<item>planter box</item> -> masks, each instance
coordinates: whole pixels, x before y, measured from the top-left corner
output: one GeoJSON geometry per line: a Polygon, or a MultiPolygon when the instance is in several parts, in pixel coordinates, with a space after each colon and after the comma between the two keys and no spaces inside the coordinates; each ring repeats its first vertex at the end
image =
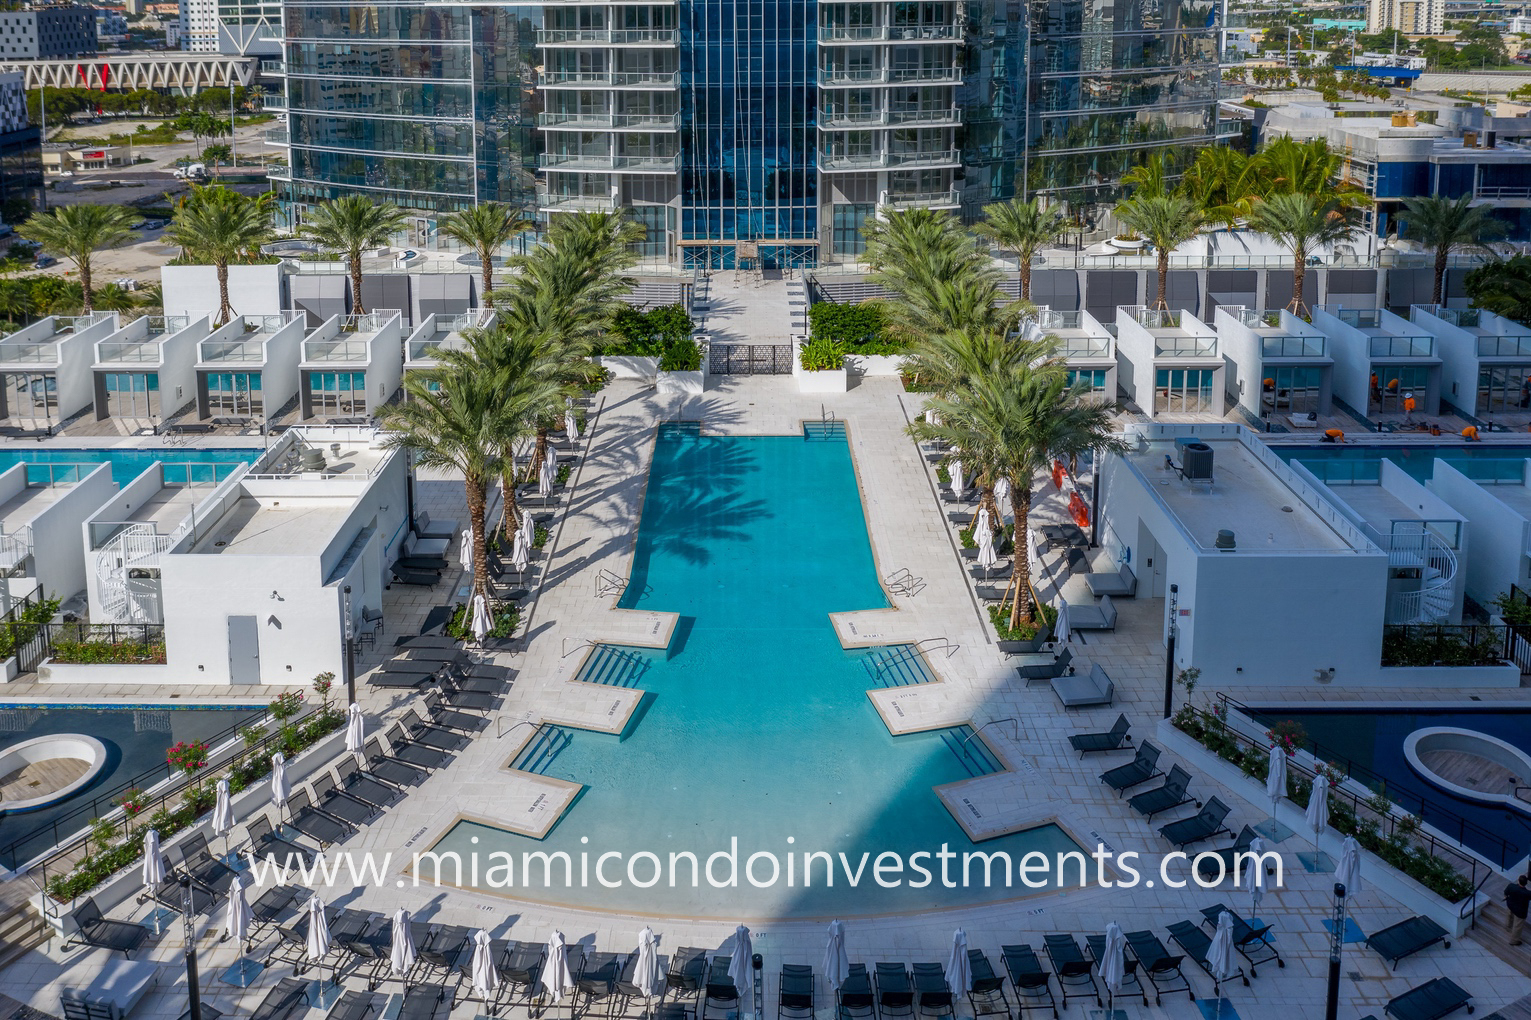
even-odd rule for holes
{"type": "MultiPolygon", "coordinates": [[[[1375,889],[1396,900],[1408,910],[1431,918],[1456,937],[1463,935],[1471,918],[1459,916],[1461,905],[1451,903],[1363,848],[1361,852],[1363,882],[1368,889],[1375,889]]],[[[1264,777],[1248,777],[1240,768],[1224,760],[1166,720],[1159,720],[1155,737],[1165,749],[1184,759],[1189,770],[1248,802],[1262,807],[1269,804],[1264,788],[1264,777]]],[[[1313,850],[1313,844],[1303,810],[1286,797],[1277,804],[1275,818],[1296,833],[1284,846],[1274,845],[1270,847],[1284,854],[1313,850]]],[[[1331,828],[1318,839],[1318,849],[1338,861],[1344,836],[1331,828]]],[[[1281,890],[1268,886],[1267,895],[1281,896],[1281,890]]]]}
{"type": "Polygon", "coordinates": [[[701,394],[704,389],[704,372],[699,371],[657,371],[655,384],[657,393],[701,394]]]}
{"type": "Polygon", "coordinates": [[[807,393],[845,393],[848,389],[848,372],[843,368],[837,371],[814,371],[802,370],[796,373],[800,392],[807,393]]]}
{"type": "MultiPolygon", "coordinates": [[[[37,674],[39,681],[46,683],[153,684],[175,684],[192,685],[198,683],[197,674],[172,674],[167,664],[106,663],[100,664],[58,664],[49,659],[38,665],[37,674]]],[[[298,681],[293,686],[300,686],[306,682],[298,681]]]]}
{"type": "Polygon", "coordinates": [[[19,662],[15,655],[4,660],[3,667],[3,678],[0,682],[8,683],[14,681],[19,673],[19,662]]]}
{"type": "Polygon", "coordinates": [[[863,376],[901,376],[904,355],[874,355],[852,354],[847,356],[847,369],[850,373],[863,376]]]}
{"type": "Polygon", "coordinates": [[[653,380],[658,373],[659,358],[643,356],[602,356],[597,359],[600,364],[611,373],[614,378],[653,380]]]}

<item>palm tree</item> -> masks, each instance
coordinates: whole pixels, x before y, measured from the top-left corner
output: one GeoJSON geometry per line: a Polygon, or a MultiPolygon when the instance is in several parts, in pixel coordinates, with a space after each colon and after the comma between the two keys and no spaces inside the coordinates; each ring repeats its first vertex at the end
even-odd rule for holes
{"type": "Polygon", "coordinates": [[[978,373],[949,394],[932,399],[928,404],[941,417],[939,426],[919,421],[911,429],[918,437],[941,439],[961,449],[965,460],[970,458],[1010,482],[1016,546],[1015,566],[1006,599],[1010,604],[1009,625],[1014,628],[1035,617],[1027,558],[1020,551],[1027,536],[1035,476],[1055,457],[1073,457],[1088,450],[1102,451],[1123,449],[1123,441],[1113,436],[1113,406],[1087,397],[1088,385],[1068,383],[1064,363],[1054,358],[1037,364],[1003,367],[978,373]]]}
{"type": "Polygon", "coordinates": [[[1465,281],[1466,289],[1474,306],[1483,308],[1526,325],[1531,325],[1531,256],[1517,255],[1510,258],[1487,263],[1468,272],[1465,281]]]}
{"type": "Polygon", "coordinates": [[[974,227],[977,234],[988,239],[1000,250],[1016,253],[1019,261],[1020,299],[1030,302],[1032,262],[1041,248],[1054,240],[1063,232],[1066,222],[1064,215],[1057,208],[1042,209],[1036,198],[1026,201],[1016,198],[1008,202],[989,205],[984,208],[984,218],[974,227]]]}
{"type": "Polygon", "coordinates": [[[94,298],[94,305],[104,311],[122,312],[134,308],[136,304],[133,294],[119,284],[115,283],[109,283],[97,289],[94,298]]]}
{"type": "Polygon", "coordinates": [[[300,229],[302,235],[313,239],[323,248],[341,253],[348,262],[352,294],[352,312],[358,315],[365,314],[362,298],[362,252],[385,245],[406,226],[407,218],[397,206],[389,202],[376,202],[364,195],[348,195],[323,202],[313,209],[300,229]]]}
{"type": "Polygon", "coordinates": [[[21,235],[71,260],[77,266],[82,293],[82,308],[87,314],[93,311],[92,264],[94,253],[103,248],[114,247],[138,236],[130,227],[136,219],[135,213],[122,206],[83,204],[59,207],[49,213],[35,213],[17,229],[21,235]]]}
{"type": "Polygon", "coordinates": [[[219,289],[219,308],[215,326],[226,324],[233,316],[228,285],[230,263],[244,259],[273,236],[268,196],[249,197],[221,186],[194,187],[191,194],[176,210],[166,237],[171,243],[181,246],[187,255],[215,265],[219,289]]]}
{"type": "Polygon", "coordinates": [[[1314,249],[1349,240],[1355,232],[1357,217],[1354,208],[1333,195],[1294,193],[1274,194],[1256,204],[1249,219],[1251,230],[1286,245],[1293,254],[1293,279],[1294,295],[1290,306],[1294,314],[1305,315],[1304,282],[1308,253],[1314,249]]]}
{"type": "Polygon", "coordinates": [[[0,280],[0,317],[13,322],[29,316],[34,307],[31,284],[26,280],[0,280]]]}
{"type": "Polygon", "coordinates": [[[1181,192],[1196,201],[1208,221],[1220,223],[1232,231],[1240,219],[1247,217],[1253,197],[1260,192],[1263,165],[1258,157],[1250,157],[1227,146],[1208,146],[1199,151],[1196,159],[1183,175],[1180,187],[1181,192]]]}
{"type": "Polygon", "coordinates": [[[1118,204],[1114,213],[1121,223],[1155,246],[1157,259],[1158,290],[1155,308],[1167,308],[1167,282],[1170,254],[1175,248],[1196,236],[1205,222],[1202,212],[1195,200],[1179,194],[1149,195],[1144,197],[1134,196],[1118,204]]]}
{"type": "Polygon", "coordinates": [[[1144,198],[1165,196],[1171,192],[1167,162],[1163,151],[1159,150],[1152,153],[1146,161],[1133,167],[1121,176],[1120,185],[1131,189],[1132,196],[1144,198]]]}
{"type": "Polygon", "coordinates": [[[493,268],[492,259],[497,251],[519,233],[533,228],[535,224],[522,216],[511,206],[496,202],[487,202],[443,217],[439,224],[440,233],[469,247],[476,253],[481,263],[483,303],[490,308],[493,304],[492,283],[493,268]]]}
{"type": "Polygon", "coordinates": [[[1445,276],[1450,255],[1457,250],[1474,250],[1485,253],[1492,253],[1487,241],[1503,236],[1507,229],[1506,224],[1492,215],[1492,207],[1485,205],[1473,205],[1473,195],[1467,194],[1454,199],[1435,196],[1403,199],[1408,212],[1407,233],[1413,239],[1434,250],[1434,283],[1432,303],[1438,305],[1443,302],[1445,276]]]}
{"type": "Polygon", "coordinates": [[[998,329],[1017,320],[1018,310],[1005,300],[1002,288],[1003,274],[955,218],[945,211],[913,209],[888,212],[885,219],[868,224],[864,231],[867,242],[864,260],[873,268],[867,279],[888,289],[896,298],[883,304],[890,330],[913,341],[940,332],[986,328],[998,329]]]}

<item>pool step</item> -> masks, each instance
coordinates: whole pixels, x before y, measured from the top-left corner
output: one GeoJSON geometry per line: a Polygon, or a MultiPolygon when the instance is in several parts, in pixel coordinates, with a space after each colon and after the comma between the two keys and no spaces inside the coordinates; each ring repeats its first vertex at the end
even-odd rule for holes
{"type": "Polygon", "coordinates": [[[541,775],[546,773],[559,752],[572,741],[572,734],[564,728],[545,723],[512,762],[512,769],[541,775]]]}
{"type": "Polygon", "coordinates": [[[30,903],[22,903],[0,915],[0,966],[5,966],[25,956],[32,950],[48,941],[53,936],[53,930],[30,903]]]}
{"type": "Polygon", "coordinates": [[[942,740],[957,758],[971,777],[979,777],[1004,771],[1005,767],[995,756],[983,740],[974,736],[975,732],[971,726],[963,725],[941,731],[942,740]]]}
{"type": "Polygon", "coordinates": [[[596,646],[574,678],[576,682],[580,682],[628,688],[636,687],[639,681],[649,668],[649,662],[637,653],[612,645],[601,644],[596,646]]]}
{"type": "Polygon", "coordinates": [[[701,437],[702,422],[697,421],[671,421],[659,424],[659,438],[701,437]]]}
{"type": "Polygon", "coordinates": [[[844,440],[848,436],[843,422],[835,420],[821,422],[807,421],[803,423],[804,438],[808,440],[844,440]]]}
{"type": "Polygon", "coordinates": [[[916,685],[936,682],[937,678],[929,670],[924,658],[913,645],[895,645],[873,650],[861,660],[864,669],[875,687],[886,688],[916,685]]]}

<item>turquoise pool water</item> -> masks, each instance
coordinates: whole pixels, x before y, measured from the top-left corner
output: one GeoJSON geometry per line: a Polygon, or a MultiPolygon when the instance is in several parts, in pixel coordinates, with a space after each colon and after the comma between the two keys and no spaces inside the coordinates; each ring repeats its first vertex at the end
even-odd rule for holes
{"type": "MultiPolygon", "coordinates": [[[[110,461],[114,480],[119,485],[126,485],[157,460],[169,464],[232,464],[253,462],[263,451],[262,447],[227,448],[62,449],[46,448],[30,448],[20,445],[0,446],[0,471],[9,469],[18,463],[39,464],[97,464],[110,461]]],[[[212,481],[212,469],[199,472],[193,470],[192,482],[212,481]]],[[[38,478],[47,478],[40,470],[38,478]]]]}
{"type": "MultiPolygon", "coordinates": [[[[810,917],[924,910],[1022,896],[1026,888],[982,888],[975,869],[973,888],[881,888],[871,877],[877,854],[975,850],[931,789],[971,775],[940,733],[892,738],[865,693],[873,684],[861,662],[866,653],[842,651],[828,618],[830,612],[888,606],[876,574],[848,445],[843,438],[718,438],[668,428],[658,439],[642,514],[626,606],[680,613],[676,635],[666,652],[624,649],[629,667],[612,676],[645,692],[643,704],[623,737],[581,732],[534,770],[585,785],[583,794],[544,841],[537,841],[474,823],[460,822],[433,849],[511,853],[519,873],[523,851],[567,852],[575,863],[575,887],[535,885],[512,894],[542,901],[625,911],[719,918],[810,917]],[[690,866],[682,866],[677,887],[634,888],[627,880],[625,860],[641,850],[655,853],[668,869],[668,854],[690,850],[704,865],[708,854],[728,848],[738,838],[739,888],[690,888],[690,866]],[[823,863],[814,864],[814,887],[803,890],[800,855],[793,888],[786,887],[786,853],[845,852],[853,870],[864,852],[870,855],[858,887],[850,887],[837,857],[834,887],[823,885],[823,863]],[[776,854],[781,872],[776,886],[751,887],[744,872],[748,857],[759,850],[776,854]],[[609,850],[625,855],[608,875],[622,878],[622,888],[601,888],[595,878],[596,857],[609,850]],[[580,853],[589,854],[589,888],[579,886],[580,853]]],[[[1078,848],[1061,829],[1050,826],[982,843],[983,851],[1006,850],[1015,861],[1032,849],[1049,855],[1078,848]]],[[[755,876],[768,879],[771,865],[761,859],[755,876]]],[[[642,863],[634,872],[644,882],[653,868],[642,863]]]]}
{"type": "Polygon", "coordinates": [[[257,722],[266,710],[253,705],[151,705],[102,707],[43,704],[0,703],[0,750],[29,739],[52,734],[85,733],[100,739],[108,751],[108,764],[94,782],[62,803],[22,813],[0,812],[0,866],[10,868],[35,856],[86,826],[90,820],[114,808],[122,793],[136,785],[144,789],[169,776],[165,752],[179,741],[211,740],[220,734],[231,735],[231,728],[257,722]]]}
{"type": "Polygon", "coordinates": [[[1417,480],[1424,482],[1432,477],[1434,460],[1440,458],[1474,478],[1505,477],[1521,477],[1524,459],[1531,458],[1531,446],[1485,445],[1413,445],[1406,447],[1385,447],[1346,444],[1301,447],[1274,445],[1270,448],[1285,461],[1297,460],[1320,465],[1314,472],[1322,479],[1325,462],[1374,462],[1380,459],[1390,460],[1417,480]]]}

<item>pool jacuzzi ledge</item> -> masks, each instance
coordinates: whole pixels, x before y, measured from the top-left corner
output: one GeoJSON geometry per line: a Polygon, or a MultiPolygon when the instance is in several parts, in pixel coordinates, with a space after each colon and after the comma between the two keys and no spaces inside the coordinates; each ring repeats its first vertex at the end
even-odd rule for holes
{"type": "Polygon", "coordinates": [[[1531,814],[1531,805],[1510,793],[1499,793],[1462,786],[1441,775],[1423,760],[1421,755],[1433,751],[1457,751],[1475,755],[1507,770],[1523,785],[1531,782],[1531,755],[1497,737],[1465,728],[1446,726],[1418,728],[1405,737],[1402,750],[1408,764],[1422,779],[1452,795],[1464,800],[1511,808],[1523,814],[1531,814]]]}

